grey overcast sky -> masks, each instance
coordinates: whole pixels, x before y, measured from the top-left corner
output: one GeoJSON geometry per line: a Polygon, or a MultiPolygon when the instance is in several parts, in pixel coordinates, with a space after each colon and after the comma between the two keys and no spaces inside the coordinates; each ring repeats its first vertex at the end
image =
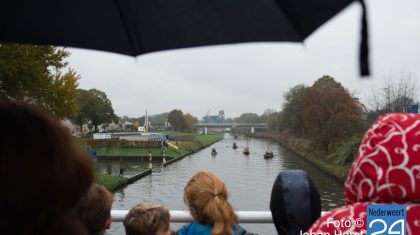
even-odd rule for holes
{"type": "Polygon", "coordinates": [[[268,108],[280,110],[284,94],[289,88],[299,84],[311,85],[316,79],[326,74],[331,75],[366,103],[372,89],[381,89],[384,76],[398,76],[403,72],[410,73],[416,77],[420,88],[420,0],[366,0],[368,9],[371,76],[367,79],[359,77],[358,60],[360,33],[360,7],[356,2],[321,27],[301,44],[297,43],[259,43],[216,46],[160,52],[144,55],[134,58],[110,53],[70,48],[72,55],[67,61],[81,76],[79,87],[85,89],[95,88],[106,92],[112,103],[117,115],[127,115],[131,117],[143,116],[147,108],[149,114],[156,114],[169,111],[175,108],[182,110],[200,118],[211,108],[211,113],[215,114],[220,110],[224,110],[227,117],[236,117],[245,112],[253,112],[261,114],[268,108]]]}

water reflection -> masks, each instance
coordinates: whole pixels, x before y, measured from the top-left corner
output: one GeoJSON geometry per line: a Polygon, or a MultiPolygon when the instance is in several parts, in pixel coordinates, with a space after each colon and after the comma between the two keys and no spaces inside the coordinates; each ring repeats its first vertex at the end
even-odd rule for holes
{"type": "MultiPolygon", "coordinates": [[[[275,156],[271,159],[264,159],[263,154],[266,147],[266,141],[257,139],[249,139],[250,155],[246,156],[241,153],[246,143],[246,139],[240,136],[235,140],[232,135],[226,134],[224,139],[201,151],[163,168],[159,167],[155,168],[152,174],[115,193],[115,198],[113,209],[128,209],[139,203],[152,203],[163,204],[172,210],[182,210],[186,208],[183,202],[183,189],[190,177],[200,170],[209,170],[220,176],[230,190],[230,200],[236,210],[269,210],[269,202],[274,181],[280,171],[286,169],[302,169],[308,172],[320,192],[323,210],[327,210],[333,207],[344,204],[344,199],[342,183],[338,182],[292,152],[276,144],[272,143],[270,147],[275,156]],[[218,153],[216,157],[211,156],[211,148],[216,148],[218,153]],[[239,148],[235,150],[231,148],[234,141],[238,144],[239,148]]],[[[274,225],[270,224],[244,224],[246,228],[252,232],[267,235],[276,233],[274,225]]],[[[137,162],[121,162],[128,174],[134,174],[142,169],[146,169],[148,164],[137,162]]],[[[107,234],[124,234],[123,226],[119,223],[115,223],[107,234]]],[[[97,169],[101,170],[106,169],[110,163],[98,162],[97,169]]],[[[111,165],[113,174],[119,165],[118,160],[115,165],[111,165]]],[[[179,228],[181,224],[174,224],[173,228],[179,228]]]]}

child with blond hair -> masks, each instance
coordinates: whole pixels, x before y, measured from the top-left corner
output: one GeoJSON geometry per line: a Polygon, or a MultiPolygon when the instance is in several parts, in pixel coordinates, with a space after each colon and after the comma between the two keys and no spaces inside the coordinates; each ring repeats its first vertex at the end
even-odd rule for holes
{"type": "Polygon", "coordinates": [[[125,219],[124,224],[126,235],[171,235],[175,232],[170,228],[169,224],[170,215],[168,209],[160,205],[142,204],[138,204],[130,210],[125,219]]]}
{"type": "Polygon", "coordinates": [[[101,235],[105,234],[105,231],[110,228],[112,221],[111,215],[111,211],[113,200],[113,194],[104,187],[94,182],[90,187],[86,195],[82,198],[77,207],[76,212],[78,216],[82,221],[85,225],[86,229],[89,234],[101,235]]]}
{"type": "Polygon", "coordinates": [[[205,171],[200,171],[193,176],[187,184],[184,190],[184,201],[189,209],[194,221],[191,223],[186,225],[179,230],[177,234],[182,235],[239,235],[246,234],[246,230],[238,225],[238,218],[228,200],[228,189],[220,178],[211,172],[205,171]]]}

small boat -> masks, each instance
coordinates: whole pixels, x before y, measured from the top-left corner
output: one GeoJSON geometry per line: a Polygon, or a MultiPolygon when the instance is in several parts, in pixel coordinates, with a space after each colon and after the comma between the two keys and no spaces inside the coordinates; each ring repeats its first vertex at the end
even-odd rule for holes
{"type": "Polygon", "coordinates": [[[249,147],[249,141],[247,137],[247,141],[246,145],[243,150],[243,154],[245,155],[249,155],[250,154],[249,147]]]}
{"type": "Polygon", "coordinates": [[[211,155],[215,156],[216,154],[217,156],[217,152],[215,148],[213,148],[211,152],[211,155]]]}
{"type": "Polygon", "coordinates": [[[268,150],[266,150],[264,154],[264,158],[267,158],[265,159],[269,158],[273,158],[274,155],[272,151],[268,150]]]}
{"type": "Polygon", "coordinates": [[[267,141],[266,149],[264,153],[264,157],[265,159],[272,158],[273,158],[274,154],[273,153],[269,148],[269,142],[267,141]]]}
{"type": "Polygon", "coordinates": [[[236,143],[234,142],[232,147],[233,149],[237,149],[238,147],[236,143]]]}
{"type": "Polygon", "coordinates": [[[244,147],[243,154],[248,155],[250,154],[249,147],[244,147]]]}

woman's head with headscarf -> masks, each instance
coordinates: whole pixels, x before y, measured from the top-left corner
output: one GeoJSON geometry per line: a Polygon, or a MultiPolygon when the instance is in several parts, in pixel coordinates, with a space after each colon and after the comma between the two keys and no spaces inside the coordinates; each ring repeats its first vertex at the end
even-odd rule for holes
{"type": "Polygon", "coordinates": [[[375,121],[371,127],[366,133],[350,170],[345,184],[346,200],[348,204],[367,201],[372,202],[381,202],[385,203],[394,202],[400,203],[409,202],[420,202],[420,115],[414,114],[391,113],[382,116],[375,121]]]}

